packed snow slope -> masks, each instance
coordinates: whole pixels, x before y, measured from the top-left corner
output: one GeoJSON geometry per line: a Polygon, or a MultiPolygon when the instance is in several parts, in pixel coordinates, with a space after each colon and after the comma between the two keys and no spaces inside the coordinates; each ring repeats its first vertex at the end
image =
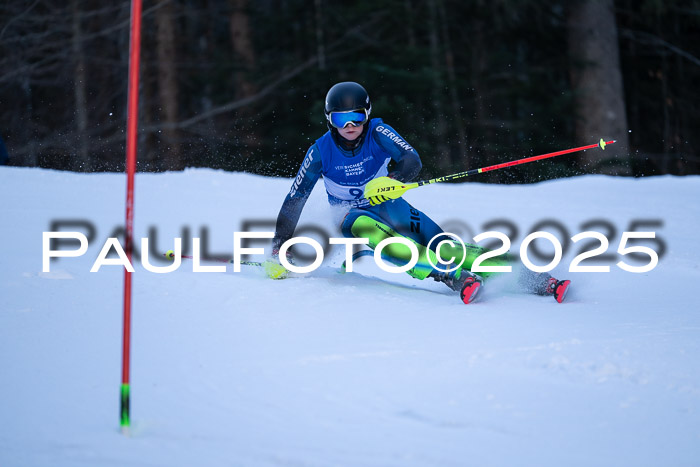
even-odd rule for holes
{"type": "MultiPolygon", "coordinates": [[[[407,192],[405,198],[439,223],[469,238],[486,230],[501,230],[511,237],[513,252],[536,224],[570,244],[554,275],[574,281],[568,302],[560,305],[551,298],[522,294],[510,287],[508,276],[487,283],[481,300],[466,307],[445,285],[381,271],[369,257],[358,259],[354,273],[335,273],[344,253],[335,246],[320,269],[305,276],[273,282],[252,266],[238,273],[196,273],[187,259],[174,273],[156,274],[135,263],[132,332],[132,431],[128,438],[119,432],[123,268],[108,265],[93,273],[89,272],[104,243],[124,222],[125,178],[123,174],[80,174],[34,169],[0,167],[0,409],[0,466],[520,466],[688,466],[700,464],[700,281],[698,235],[700,224],[700,177],[617,178],[594,175],[530,185],[500,186],[473,183],[429,186],[407,192]],[[81,230],[92,240],[85,256],[52,260],[50,272],[42,272],[42,231],[81,230]],[[615,263],[644,264],[617,253],[623,230],[654,231],[657,239],[643,243],[661,254],[657,268],[645,273],[624,272],[615,263]],[[582,245],[566,239],[586,230],[597,230],[610,237],[609,258],[581,263],[610,265],[610,272],[571,273],[567,269],[582,245]]],[[[232,255],[234,231],[270,231],[291,180],[199,169],[136,176],[135,238],[149,237],[160,253],[172,247],[174,238],[207,237],[207,253],[232,255]]],[[[300,224],[339,236],[320,183],[305,208],[300,224]]]]}

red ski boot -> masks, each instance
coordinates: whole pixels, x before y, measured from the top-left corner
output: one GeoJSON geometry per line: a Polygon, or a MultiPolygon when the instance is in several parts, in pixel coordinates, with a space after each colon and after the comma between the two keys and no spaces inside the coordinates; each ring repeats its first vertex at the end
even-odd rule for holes
{"type": "Polygon", "coordinates": [[[547,295],[553,295],[558,303],[562,303],[566,296],[570,287],[571,281],[569,280],[558,280],[552,277],[549,280],[546,291],[547,295]]]}
{"type": "Polygon", "coordinates": [[[471,276],[467,276],[464,282],[460,292],[460,297],[465,304],[469,304],[475,300],[481,288],[482,283],[471,276]]]}
{"type": "Polygon", "coordinates": [[[448,273],[440,271],[435,271],[428,276],[435,280],[444,283],[453,290],[460,293],[460,299],[466,304],[472,303],[477,297],[482,285],[482,279],[477,275],[470,272],[470,271],[459,268],[448,273]]]}

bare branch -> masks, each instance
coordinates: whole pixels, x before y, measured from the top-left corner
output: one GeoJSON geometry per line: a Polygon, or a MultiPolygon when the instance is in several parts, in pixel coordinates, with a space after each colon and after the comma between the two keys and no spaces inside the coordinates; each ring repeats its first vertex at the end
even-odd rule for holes
{"type": "Polygon", "coordinates": [[[646,32],[627,29],[620,29],[623,36],[633,40],[642,44],[660,45],[685,58],[696,65],[700,66],[700,59],[689,53],[655,35],[646,32]]]}

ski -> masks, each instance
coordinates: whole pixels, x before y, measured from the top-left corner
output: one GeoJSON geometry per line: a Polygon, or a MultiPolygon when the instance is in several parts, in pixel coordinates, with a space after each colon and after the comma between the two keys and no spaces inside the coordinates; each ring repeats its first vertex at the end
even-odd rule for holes
{"type": "MultiPolygon", "coordinates": [[[[465,304],[473,303],[480,294],[483,284],[478,281],[467,281],[459,292],[461,301],[465,304]]],[[[565,299],[570,287],[571,280],[557,280],[552,278],[549,286],[547,295],[552,295],[558,303],[562,303],[565,299]]],[[[373,250],[361,250],[354,253],[351,258],[353,262],[359,258],[375,254],[373,250]]],[[[241,265],[256,267],[264,267],[264,262],[248,261],[240,261],[241,265]]],[[[233,259],[210,258],[209,261],[231,264],[233,263],[233,259]]],[[[347,265],[347,260],[343,262],[336,272],[342,274],[346,273],[347,265]]],[[[170,250],[162,255],[168,259],[174,260],[174,251],[170,250]]],[[[181,258],[191,260],[195,258],[191,255],[181,255],[181,258]]]]}

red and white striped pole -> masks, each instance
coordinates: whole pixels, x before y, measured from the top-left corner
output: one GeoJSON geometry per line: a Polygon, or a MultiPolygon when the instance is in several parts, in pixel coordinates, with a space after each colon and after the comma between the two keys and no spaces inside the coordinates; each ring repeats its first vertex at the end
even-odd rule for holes
{"type": "MultiPolygon", "coordinates": [[[[126,161],[127,186],[125,232],[125,252],[130,263],[132,262],[133,240],[134,183],[137,155],[138,103],[141,30],[142,0],[132,0],[131,11],[130,47],[128,85],[127,128],[126,161]]],[[[132,273],[125,269],[124,280],[122,370],[120,416],[120,425],[123,433],[128,434],[130,423],[130,349],[132,273]]]]}

